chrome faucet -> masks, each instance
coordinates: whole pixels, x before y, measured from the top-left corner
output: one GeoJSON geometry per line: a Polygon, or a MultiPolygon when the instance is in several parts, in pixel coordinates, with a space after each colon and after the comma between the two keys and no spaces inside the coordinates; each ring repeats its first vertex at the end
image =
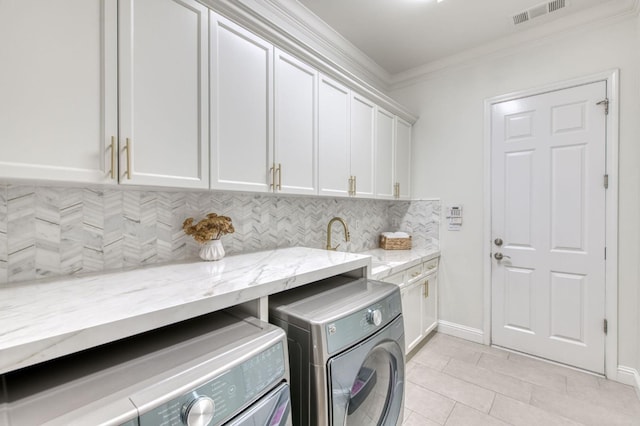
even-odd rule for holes
{"type": "Polygon", "coordinates": [[[332,248],[331,242],[332,224],[336,221],[340,222],[343,225],[345,238],[345,242],[350,242],[350,236],[347,224],[343,218],[337,217],[333,217],[329,222],[327,228],[327,241],[326,250],[336,250],[340,244],[339,244],[332,248]]]}

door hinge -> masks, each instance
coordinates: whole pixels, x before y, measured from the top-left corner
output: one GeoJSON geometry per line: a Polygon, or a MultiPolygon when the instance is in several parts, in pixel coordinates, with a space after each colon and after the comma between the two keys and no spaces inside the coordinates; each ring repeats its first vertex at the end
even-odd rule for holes
{"type": "Polygon", "coordinates": [[[605,115],[608,115],[609,111],[609,100],[610,99],[606,98],[605,99],[601,101],[596,103],[596,105],[604,105],[605,109],[605,115]]]}
{"type": "Polygon", "coordinates": [[[607,319],[604,319],[603,322],[603,329],[605,334],[609,333],[608,332],[608,323],[607,319]]]}
{"type": "Polygon", "coordinates": [[[609,185],[609,178],[608,174],[605,174],[604,177],[603,181],[605,190],[606,189],[608,189],[609,185]]]}

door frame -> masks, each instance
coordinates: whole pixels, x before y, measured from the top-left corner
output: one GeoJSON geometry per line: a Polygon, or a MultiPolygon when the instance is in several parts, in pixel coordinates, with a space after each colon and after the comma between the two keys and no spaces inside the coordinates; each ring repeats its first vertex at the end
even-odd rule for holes
{"type": "Polygon", "coordinates": [[[605,337],[605,374],[608,379],[618,380],[618,227],[618,174],[619,126],[619,68],[604,72],[498,96],[486,99],[484,103],[484,185],[483,254],[484,258],[483,269],[484,300],[483,321],[483,344],[491,345],[491,306],[492,302],[491,289],[492,250],[491,233],[491,207],[492,203],[491,188],[491,129],[492,106],[498,103],[597,82],[606,81],[609,112],[606,124],[606,170],[609,177],[608,188],[605,194],[606,209],[605,213],[606,217],[605,230],[606,234],[605,287],[605,313],[608,323],[608,331],[605,337]]]}

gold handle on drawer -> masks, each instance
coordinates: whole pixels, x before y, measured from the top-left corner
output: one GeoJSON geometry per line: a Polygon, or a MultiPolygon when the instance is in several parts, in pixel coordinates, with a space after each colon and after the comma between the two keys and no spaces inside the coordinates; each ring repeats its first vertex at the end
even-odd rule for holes
{"type": "Polygon", "coordinates": [[[429,270],[435,269],[436,267],[436,265],[434,264],[432,265],[430,265],[426,268],[429,270]]]}
{"type": "Polygon", "coordinates": [[[411,276],[413,277],[411,278],[414,278],[420,275],[420,272],[418,271],[414,272],[413,272],[411,276]]]}
{"type": "Polygon", "coordinates": [[[116,179],[116,172],[117,154],[116,137],[112,135],[111,140],[111,168],[110,173],[111,179],[116,179]]]}
{"type": "Polygon", "coordinates": [[[126,144],[127,156],[126,158],[127,164],[126,176],[130,181],[131,177],[131,142],[130,138],[126,138],[126,144]]]}
{"type": "Polygon", "coordinates": [[[277,172],[278,176],[278,180],[277,189],[280,190],[282,189],[282,170],[281,165],[282,164],[278,163],[277,172]]]}

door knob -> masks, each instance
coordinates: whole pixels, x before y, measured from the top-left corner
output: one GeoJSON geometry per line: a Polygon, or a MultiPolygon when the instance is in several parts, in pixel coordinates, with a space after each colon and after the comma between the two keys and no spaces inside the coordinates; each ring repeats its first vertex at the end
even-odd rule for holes
{"type": "Polygon", "coordinates": [[[495,245],[500,246],[502,246],[503,242],[503,240],[499,238],[496,238],[494,241],[495,245]]]}
{"type": "Polygon", "coordinates": [[[512,258],[509,256],[501,254],[503,253],[497,252],[494,254],[494,258],[499,261],[503,259],[504,258],[512,258]]]}

